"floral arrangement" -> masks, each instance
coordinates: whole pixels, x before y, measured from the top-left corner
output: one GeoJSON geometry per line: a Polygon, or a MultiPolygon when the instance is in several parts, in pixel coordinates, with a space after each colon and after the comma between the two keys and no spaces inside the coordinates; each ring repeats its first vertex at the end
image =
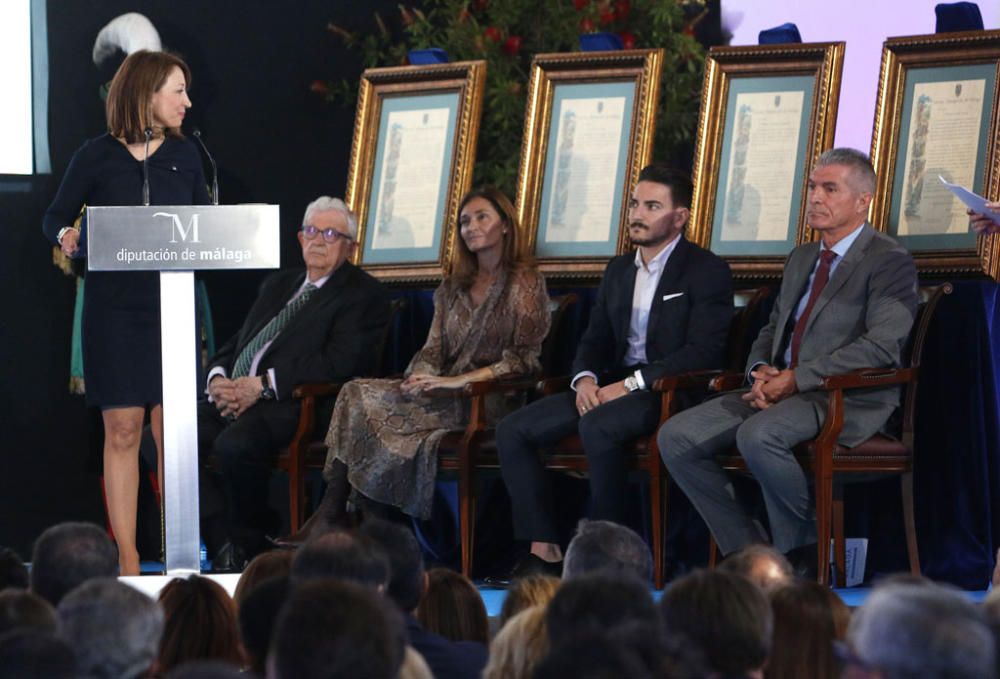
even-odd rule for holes
{"type": "MultiPolygon", "coordinates": [[[[363,68],[406,64],[409,50],[442,47],[453,61],[486,59],[488,63],[486,88],[475,172],[475,183],[490,183],[510,192],[516,182],[531,61],[533,54],[578,51],[580,33],[605,32],[618,34],[625,48],[662,47],[665,51],[654,158],[686,165],[697,121],[704,62],[704,49],[694,36],[694,27],[705,15],[704,0],[689,2],[681,0],[424,0],[420,8],[401,5],[390,23],[376,13],[376,30],[360,34],[330,23],[327,28],[360,56],[363,68]]],[[[329,101],[352,106],[356,100],[357,82],[357,78],[335,82],[316,80],[311,89],[329,101]]]]}

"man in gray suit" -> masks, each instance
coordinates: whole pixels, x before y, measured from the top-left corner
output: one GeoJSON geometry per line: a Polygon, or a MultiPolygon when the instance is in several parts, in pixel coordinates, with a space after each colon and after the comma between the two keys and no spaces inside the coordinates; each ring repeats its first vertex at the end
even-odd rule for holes
{"type": "MultiPolygon", "coordinates": [[[[806,476],[790,450],[797,444],[816,436],[823,425],[828,395],[819,388],[823,377],[866,367],[898,366],[917,308],[915,265],[906,250],[866,222],[875,184],[875,173],[866,155],[852,149],[833,149],[821,154],[808,180],[807,223],[821,235],[821,241],[798,246],[786,260],[781,287],[768,323],[751,348],[746,370],[749,387],[722,395],[672,417],[659,432],[658,441],[665,466],[705,520],[724,555],[763,539],[758,527],[735,498],[730,480],[713,458],[736,445],[762,489],[774,546],[796,564],[815,568],[816,524],[806,476]]],[[[844,398],[845,422],[840,442],[848,446],[857,445],[882,429],[899,402],[897,386],[852,392],[844,398]]]]}

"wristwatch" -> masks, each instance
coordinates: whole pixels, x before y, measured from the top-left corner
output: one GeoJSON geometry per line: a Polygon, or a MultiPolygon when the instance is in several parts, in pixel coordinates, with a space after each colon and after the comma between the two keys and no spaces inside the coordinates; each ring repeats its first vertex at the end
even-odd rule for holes
{"type": "Polygon", "coordinates": [[[270,384],[268,373],[266,373],[261,376],[262,388],[260,395],[260,400],[272,400],[276,398],[276,393],[270,384]]]}
{"type": "Polygon", "coordinates": [[[623,385],[625,389],[629,392],[634,392],[639,390],[640,388],[638,381],[634,374],[627,376],[623,381],[623,385]]]}

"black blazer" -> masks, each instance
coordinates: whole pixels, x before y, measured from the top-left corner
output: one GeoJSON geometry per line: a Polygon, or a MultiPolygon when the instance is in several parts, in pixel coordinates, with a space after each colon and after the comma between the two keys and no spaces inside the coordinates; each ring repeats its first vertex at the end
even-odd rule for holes
{"type": "MultiPolygon", "coordinates": [[[[653,299],[648,323],[646,351],[648,363],[641,370],[647,387],[661,377],[694,370],[722,367],[727,336],[733,314],[733,293],[731,273],[728,265],[716,255],[681,238],[666,264],[653,299]]],[[[611,259],[602,278],[587,329],[579,343],[573,365],[573,375],[589,370],[598,375],[615,375],[617,380],[623,374],[636,274],[635,256],[633,252],[611,259]]]]}
{"type": "MultiPolygon", "coordinates": [[[[310,382],[338,381],[369,373],[375,358],[373,350],[377,345],[389,318],[389,304],[387,291],[377,280],[348,262],[344,262],[271,343],[258,365],[257,374],[263,374],[273,367],[277,384],[276,396],[280,400],[288,398],[295,386],[310,382]]],[[[305,274],[302,270],[279,271],[266,279],[239,332],[218,350],[209,367],[222,367],[231,375],[234,364],[242,349],[283,307],[302,284],[305,274]]]]}

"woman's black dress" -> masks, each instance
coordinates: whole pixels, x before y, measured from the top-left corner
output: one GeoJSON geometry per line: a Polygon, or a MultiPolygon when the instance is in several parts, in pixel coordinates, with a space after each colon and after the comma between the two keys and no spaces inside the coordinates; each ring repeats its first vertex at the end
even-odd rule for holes
{"type": "MultiPolygon", "coordinates": [[[[102,407],[135,406],[160,403],[162,399],[160,333],[159,274],[153,271],[105,272],[86,272],[82,324],[82,341],[86,395],[88,404],[102,407]]],[[[58,191],[43,220],[43,232],[54,243],[60,228],[73,224],[83,206],[117,206],[142,205],[143,163],[135,159],[124,145],[106,134],[86,142],[73,156],[58,191]]],[[[186,139],[167,137],[159,148],[147,159],[151,205],[185,205],[210,203],[200,157],[194,144],[186,139]]]]}

